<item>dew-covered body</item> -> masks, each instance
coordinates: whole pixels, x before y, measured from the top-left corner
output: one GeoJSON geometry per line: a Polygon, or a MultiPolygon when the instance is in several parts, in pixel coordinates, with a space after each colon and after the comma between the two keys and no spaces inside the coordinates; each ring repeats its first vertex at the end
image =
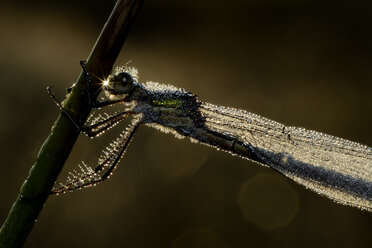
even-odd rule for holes
{"type": "MultiPolygon", "coordinates": [[[[132,68],[123,67],[116,70],[112,76],[105,82],[104,90],[110,101],[123,103],[125,111],[111,118],[115,123],[130,115],[134,116],[132,127],[113,143],[108,151],[100,160],[100,164],[94,172],[87,173],[81,181],[71,179],[70,183],[62,186],[56,192],[62,192],[69,191],[74,188],[92,184],[102,180],[96,180],[101,169],[108,166],[110,174],[127,147],[137,127],[141,124],[145,124],[166,132],[171,132],[180,138],[188,137],[193,141],[208,145],[257,162],[270,167],[310,189],[341,203],[372,211],[372,149],[364,145],[314,131],[284,125],[245,111],[206,103],[198,100],[196,95],[169,85],[164,85],[152,82],[142,84],[138,83],[136,71],[132,68]]],[[[97,130],[106,129],[106,120],[92,124],[97,130]]]]}
{"type": "Polygon", "coordinates": [[[174,87],[169,85],[163,85],[153,82],[149,82],[143,85],[138,85],[136,91],[132,95],[128,97],[127,101],[134,103],[130,110],[137,114],[141,115],[142,122],[148,124],[157,124],[162,128],[169,128],[183,135],[189,136],[193,132],[195,128],[199,127],[204,123],[198,111],[200,104],[197,100],[197,97],[189,92],[174,87]]]}

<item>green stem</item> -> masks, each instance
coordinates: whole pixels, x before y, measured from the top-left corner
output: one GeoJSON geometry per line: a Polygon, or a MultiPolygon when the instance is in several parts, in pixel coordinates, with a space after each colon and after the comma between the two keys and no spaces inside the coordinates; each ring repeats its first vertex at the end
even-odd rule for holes
{"type": "MultiPolygon", "coordinates": [[[[40,150],[35,163],[32,167],[26,180],[22,186],[20,192],[9,213],[8,216],[0,230],[0,248],[21,247],[24,243],[32,228],[68,156],[79,134],[74,125],[63,115],[60,114],[52,129],[50,134],[42,146],[40,150]]],[[[131,25],[144,0],[118,0],[97,41],[90,54],[86,64],[86,68],[92,76],[92,81],[91,94],[99,91],[101,83],[98,78],[106,78],[110,72],[128,33],[131,25]]],[[[73,118],[81,123],[85,122],[91,110],[87,100],[86,82],[83,73],[80,73],[75,86],[64,102],[64,106],[73,118]]]]}

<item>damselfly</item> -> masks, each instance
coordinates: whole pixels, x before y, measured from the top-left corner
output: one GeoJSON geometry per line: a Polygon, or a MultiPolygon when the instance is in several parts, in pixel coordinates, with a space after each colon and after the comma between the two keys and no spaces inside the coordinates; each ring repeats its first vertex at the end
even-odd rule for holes
{"type": "Polygon", "coordinates": [[[116,69],[103,84],[103,90],[108,100],[95,103],[93,107],[102,107],[107,105],[120,104],[124,105],[124,110],[111,116],[96,118],[89,126],[84,126],[81,130],[90,137],[96,137],[129,116],[133,116],[132,123],[120,136],[117,140],[113,141],[104,153],[99,159],[98,165],[94,170],[84,164],[80,172],[72,174],[66,183],[54,188],[52,192],[56,194],[70,191],[80,188],[94,185],[106,179],[110,176],[128,147],[138,127],[142,124],[150,126],[167,133],[172,133],[179,138],[188,137],[194,142],[204,144],[259,163],[270,167],[308,188],[337,202],[372,211],[372,149],[364,145],[318,132],[296,127],[287,126],[246,111],[211,104],[198,100],[196,95],[170,85],[163,85],[155,82],[139,83],[136,68],[124,66],[116,69]]]}

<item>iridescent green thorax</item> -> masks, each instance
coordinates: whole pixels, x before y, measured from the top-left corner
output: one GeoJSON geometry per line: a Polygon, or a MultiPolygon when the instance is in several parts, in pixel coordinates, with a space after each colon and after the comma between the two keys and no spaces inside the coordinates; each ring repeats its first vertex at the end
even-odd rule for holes
{"type": "Polygon", "coordinates": [[[152,101],[152,105],[156,107],[176,108],[182,108],[184,101],[180,99],[153,99],[152,101]]]}
{"type": "Polygon", "coordinates": [[[147,82],[144,84],[138,84],[136,90],[137,97],[132,98],[138,102],[138,106],[146,106],[150,105],[150,109],[146,108],[146,123],[156,123],[176,129],[180,134],[185,135],[184,130],[196,128],[202,126],[204,121],[199,111],[200,102],[197,100],[197,96],[181,88],[177,88],[170,85],[164,85],[153,82],[147,82]]]}
{"type": "Polygon", "coordinates": [[[140,102],[144,102],[150,105],[155,109],[166,111],[167,109],[170,111],[176,111],[175,114],[177,113],[187,115],[192,112],[195,112],[199,106],[196,95],[195,95],[190,92],[188,92],[181,88],[177,88],[173,86],[169,85],[163,85],[158,83],[152,82],[147,82],[144,84],[138,84],[137,88],[139,93],[136,100],[140,102]]]}

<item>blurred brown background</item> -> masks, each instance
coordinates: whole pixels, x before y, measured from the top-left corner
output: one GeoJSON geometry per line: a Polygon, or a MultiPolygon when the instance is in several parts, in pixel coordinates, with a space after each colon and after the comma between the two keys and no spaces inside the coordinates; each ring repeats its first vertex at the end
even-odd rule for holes
{"type": "MultiPolygon", "coordinates": [[[[144,5],[134,25],[116,65],[122,65],[130,60],[139,70],[141,81],[151,80],[176,85],[198,94],[200,99],[217,104],[244,109],[289,125],[301,126],[356,141],[372,146],[371,90],[372,42],[370,1],[244,1],[148,0],[144,5]]],[[[372,215],[368,212],[337,204],[298,185],[274,171],[250,162],[186,140],[180,140],[147,127],[141,127],[115,174],[110,180],[94,188],[49,198],[27,242],[25,247],[297,247],[369,247],[372,242],[372,215]]],[[[52,85],[61,99],[80,71],[79,60],[86,59],[115,1],[69,1],[2,1],[0,5],[0,90],[2,94],[0,101],[0,149],[2,161],[0,179],[0,217],[3,222],[40,148],[58,114],[58,110],[45,91],[46,85],[52,85]]],[[[91,165],[95,164],[102,148],[125,127],[124,123],[96,140],[80,137],[59,180],[63,182],[68,171],[74,169],[81,160],[91,165]]]]}

